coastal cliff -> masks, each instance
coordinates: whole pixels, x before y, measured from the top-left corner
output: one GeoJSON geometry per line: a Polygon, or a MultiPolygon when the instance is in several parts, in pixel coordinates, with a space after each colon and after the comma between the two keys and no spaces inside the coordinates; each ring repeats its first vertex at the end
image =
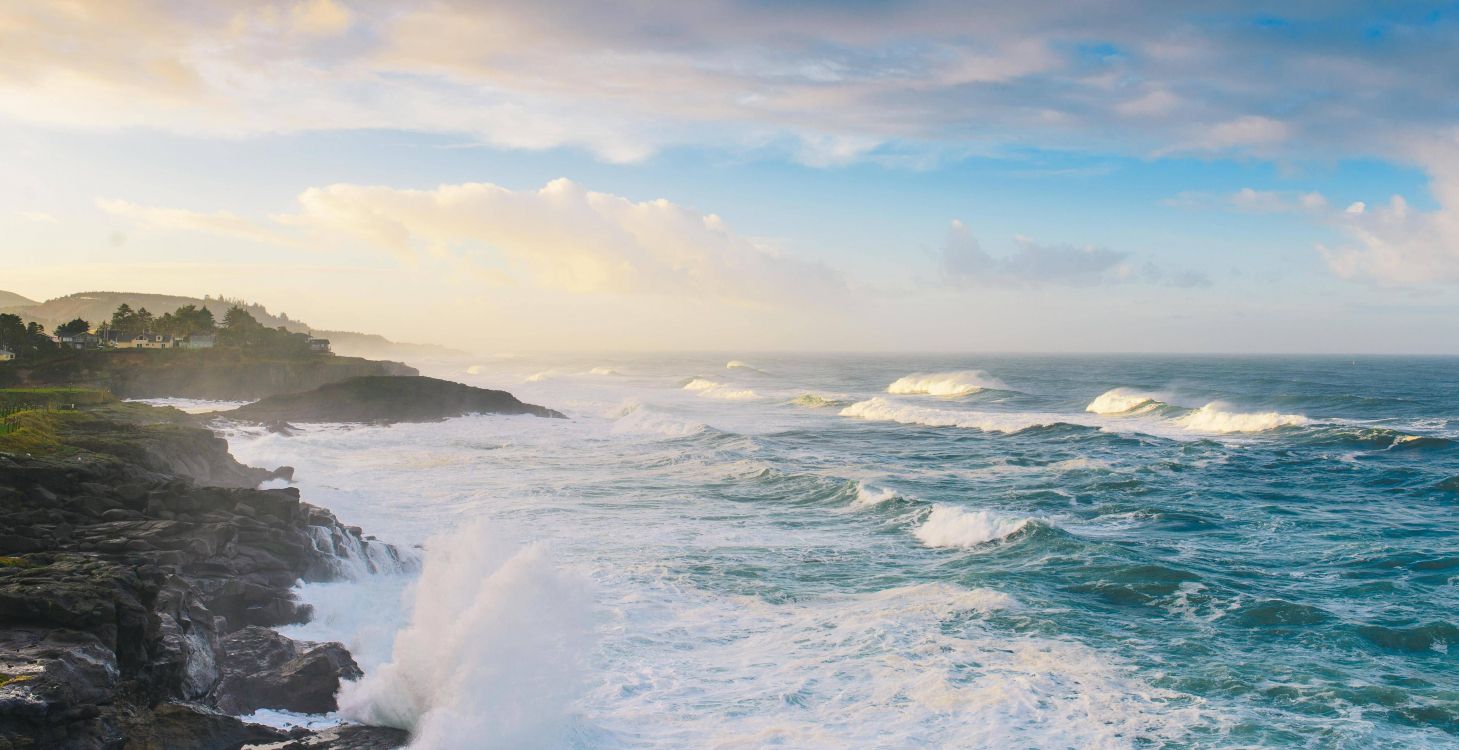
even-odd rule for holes
{"type": "Polygon", "coordinates": [[[264,707],[310,713],[332,710],[340,680],[358,677],[359,669],[341,644],[296,643],[268,628],[308,620],[311,613],[290,592],[296,582],[332,580],[347,574],[409,568],[410,556],[339,522],[330,512],[302,501],[296,488],[254,489],[261,480],[292,475],[286,466],[272,472],[240,465],[198,420],[173,409],[113,403],[71,412],[29,412],[0,437],[0,749],[194,748],[216,750],[262,745],[332,748],[396,747],[406,742],[403,731],[358,726],[314,734],[247,723],[236,717],[264,707]]]}
{"type": "Polygon", "coordinates": [[[236,349],[191,350],[77,351],[30,364],[17,361],[0,365],[0,387],[23,386],[71,386],[107,390],[122,398],[177,397],[216,400],[253,400],[275,395],[309,390],[331,383],[362,376],[414,376],[419,372],[403,363],[327,355],[289,357],[262,355],[236,349]]]}

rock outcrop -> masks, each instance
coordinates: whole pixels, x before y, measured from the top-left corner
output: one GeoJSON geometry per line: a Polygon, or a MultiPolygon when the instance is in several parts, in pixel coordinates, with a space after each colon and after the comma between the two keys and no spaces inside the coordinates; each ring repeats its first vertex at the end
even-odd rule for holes
{"type": "Polygon", "coordinates": [[[305,391],[330,383],[361,376],[416,376],[417,370],[401,363],[331,355],[279,356],[224,349],[203,350],[129,351],[78,351],[33,364],[17,361],[0,365],[0,386],[70,386],[105,389],[122,398],[176,397],[220,400],[253,400],[278,394],[305,391]]]}
{"type": "Polygon", "coordinates": [[[404,377],[360,377],[322,386],[312,391],[273,396],[245,406],[217,414],[227,418],[268,424],[296,422],[425,422],[472,414],[534,415],[540,417],[563,418],[562,414],[551,409],[521,402],[508,392],[473,387],[449,381],[420,376],[404,377]]]}
{"type": "Polygon", "coordinates": [[[348,571],[409,566],[400,552],[340,523],[329,511],[302,502],[295,488],[260,490],[250,486],[272,474],[236,463],[222,442],[175,411],[126,404],[66,420],[65,451],[41,456],[0,453],[0,749],[215,748],[307,740],[310,735],[245,723],[232,715],[267,706],[314,712],[331,710],[339,680],[358,677],[359,669],[340,644],[298,644],[263,628],[306,621],[312,613],[291,594],[296,581],[333,580],[348,571]]]}

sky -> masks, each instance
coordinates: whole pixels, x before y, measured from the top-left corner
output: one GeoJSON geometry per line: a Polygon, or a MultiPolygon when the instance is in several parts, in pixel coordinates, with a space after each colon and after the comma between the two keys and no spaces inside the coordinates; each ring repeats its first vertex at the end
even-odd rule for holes
{"type": "Polygon", "coordinates": [[[62,0],[0,4],[0,289],[39,299],[94,289],[246,298],[324,329],[359,330],[489,354],[534,351],[890,351],[1459,353],[1459,4],[1422,2],[1102,3],[905,1],[491,2],[62,0]]]}

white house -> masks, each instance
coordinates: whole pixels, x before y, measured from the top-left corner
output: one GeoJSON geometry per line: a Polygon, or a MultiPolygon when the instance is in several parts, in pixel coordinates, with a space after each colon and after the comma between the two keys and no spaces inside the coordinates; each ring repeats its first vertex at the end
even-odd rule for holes
{"type": "Polygon", "coordinates": [[[0,361],[10,361],[15,359],[16,355],[7,349],[0,348],[0,361]]]}

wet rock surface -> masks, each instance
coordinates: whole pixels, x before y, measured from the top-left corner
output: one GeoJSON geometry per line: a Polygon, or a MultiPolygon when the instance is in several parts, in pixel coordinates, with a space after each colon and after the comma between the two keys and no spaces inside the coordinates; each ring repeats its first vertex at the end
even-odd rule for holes
{"type": "Polygon", "coordinates": [[[86,447],[51,456],[0,454],[0,748],[236,748],[248,743],[300,742],[312,735],[245,723],[236,717],[263,706],[316,714],[332,710],[340,679],[357,679],[360,671],[341,644],[295,643],[267,627],[307,621],[311,613],[290,592],[295,582],[332,580],[348,572],[408,565],[393,547],[363,538],[358,528],[344,526],[329,511],[302,502],[295,488],[259,490],[249,486],[275,474],[240,465],[227,454],[226,444],[205,430],[179,423],[162,432],[88,423],[90,432],[77,440],[86,447]]]}

